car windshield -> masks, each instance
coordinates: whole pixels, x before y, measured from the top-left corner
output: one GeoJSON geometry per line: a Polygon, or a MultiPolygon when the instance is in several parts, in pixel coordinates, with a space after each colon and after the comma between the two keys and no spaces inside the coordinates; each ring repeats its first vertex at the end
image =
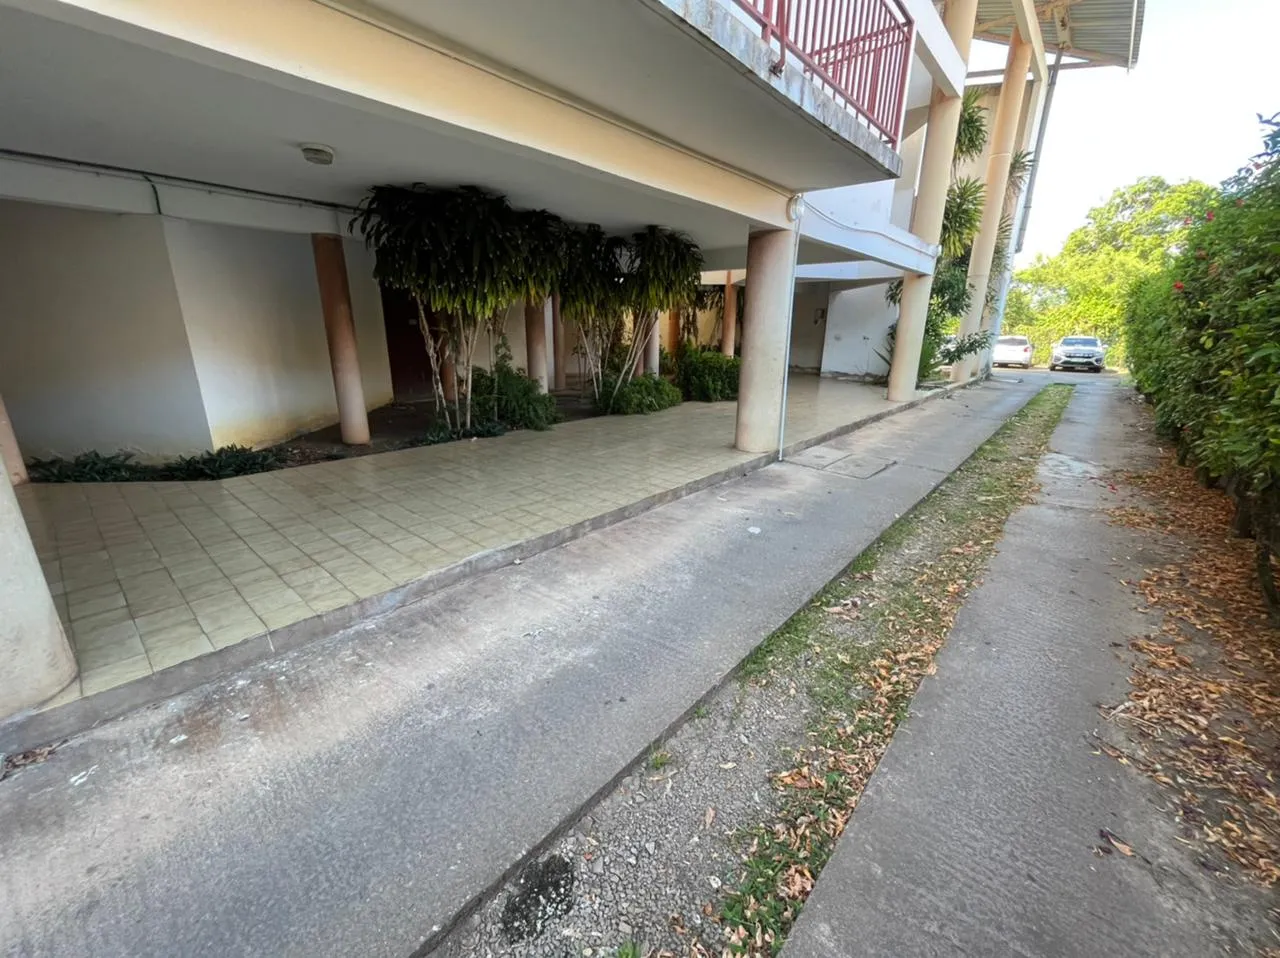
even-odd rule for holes
{"type": "Polygon", "coordinates": [[[1014,346],[1023,346],[1028,345],[1029,340],[1025,337],[1015,336],[1002,336],[997,341],[999,345],[1014,346]]]}
{"type": "Polygon", "coordinates": [[[1062,341],[1062,345],[1069,346],[1098,347],[1099,343],[1098,339],[1094,337],[1065,337],[1062,341]]]}

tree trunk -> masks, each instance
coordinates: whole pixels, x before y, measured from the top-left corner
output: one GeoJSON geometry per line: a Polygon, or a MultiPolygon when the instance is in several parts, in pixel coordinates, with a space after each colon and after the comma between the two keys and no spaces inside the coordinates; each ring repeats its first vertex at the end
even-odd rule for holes
{"type": "Polygon", "coordinates": [[[448,409],[441,374],[441,365],[436,338],[431,329],[422,300],[415,296],[415,302],[417,307],[419,327],[424,340],[424,344],[428,355],[432,378],[433,397],[437,414],[442,415],[447,428],[452,428],[449,419],[448,409]]]}

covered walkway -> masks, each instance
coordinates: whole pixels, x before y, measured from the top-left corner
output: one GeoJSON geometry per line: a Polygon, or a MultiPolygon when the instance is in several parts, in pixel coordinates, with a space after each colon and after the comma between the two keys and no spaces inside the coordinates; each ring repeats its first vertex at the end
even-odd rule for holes
{"type": "MultiPolygon", "coordinates": [[[[395,591],[449,570],[480,571],[475,559],[548,536],[560,541],[651,501],[659,501],[731,471],[762,463],[763,458],[733,448],[735,403],[690,403],[650,416],[599,418],[563,424],[546,433],[517,432],[499,438],[419,448],[206,483],[32,484],[17,489],[21,506],[78,661],[81,675],[46,709],[128,683],[192,659],[258,639],[263,653],[286,647],[413,596],[395,591]]],[[[795,376],[788,395],[787,444],[803,443],[899,407],[883,398],[883,387],[795,376]]]]}

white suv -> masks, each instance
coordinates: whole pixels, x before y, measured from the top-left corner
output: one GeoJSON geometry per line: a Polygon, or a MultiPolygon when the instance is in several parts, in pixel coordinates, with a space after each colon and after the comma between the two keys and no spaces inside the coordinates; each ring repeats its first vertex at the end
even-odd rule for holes
{"type": "Polygon", "coordinates": [[[1085,369],[1091,372],[1101,372],[1105,367],[1105,347],[1098,338],[1091,336],[1076,335],[1065,337],[1052,347],[1049,367],[1050,371],[1060,368],[1065,369],[1085,369]]]}

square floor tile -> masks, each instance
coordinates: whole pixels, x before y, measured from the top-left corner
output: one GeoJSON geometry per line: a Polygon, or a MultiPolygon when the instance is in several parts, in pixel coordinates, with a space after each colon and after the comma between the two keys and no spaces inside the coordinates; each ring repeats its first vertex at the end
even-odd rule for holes
{"type": "Polygon", "coordinates": [[[98,669],[82,671],[81,678],[82,693],[85,697],[151,674],[153,670],[145,653],[98,669]]]}
{"type": "Polygon", "coordinates": [[[185,641],[171,643],[148,649],[147,654],[152,668],[158,671],[215,651],[215,647],[207,637],[201,634],[185,641]]]}

